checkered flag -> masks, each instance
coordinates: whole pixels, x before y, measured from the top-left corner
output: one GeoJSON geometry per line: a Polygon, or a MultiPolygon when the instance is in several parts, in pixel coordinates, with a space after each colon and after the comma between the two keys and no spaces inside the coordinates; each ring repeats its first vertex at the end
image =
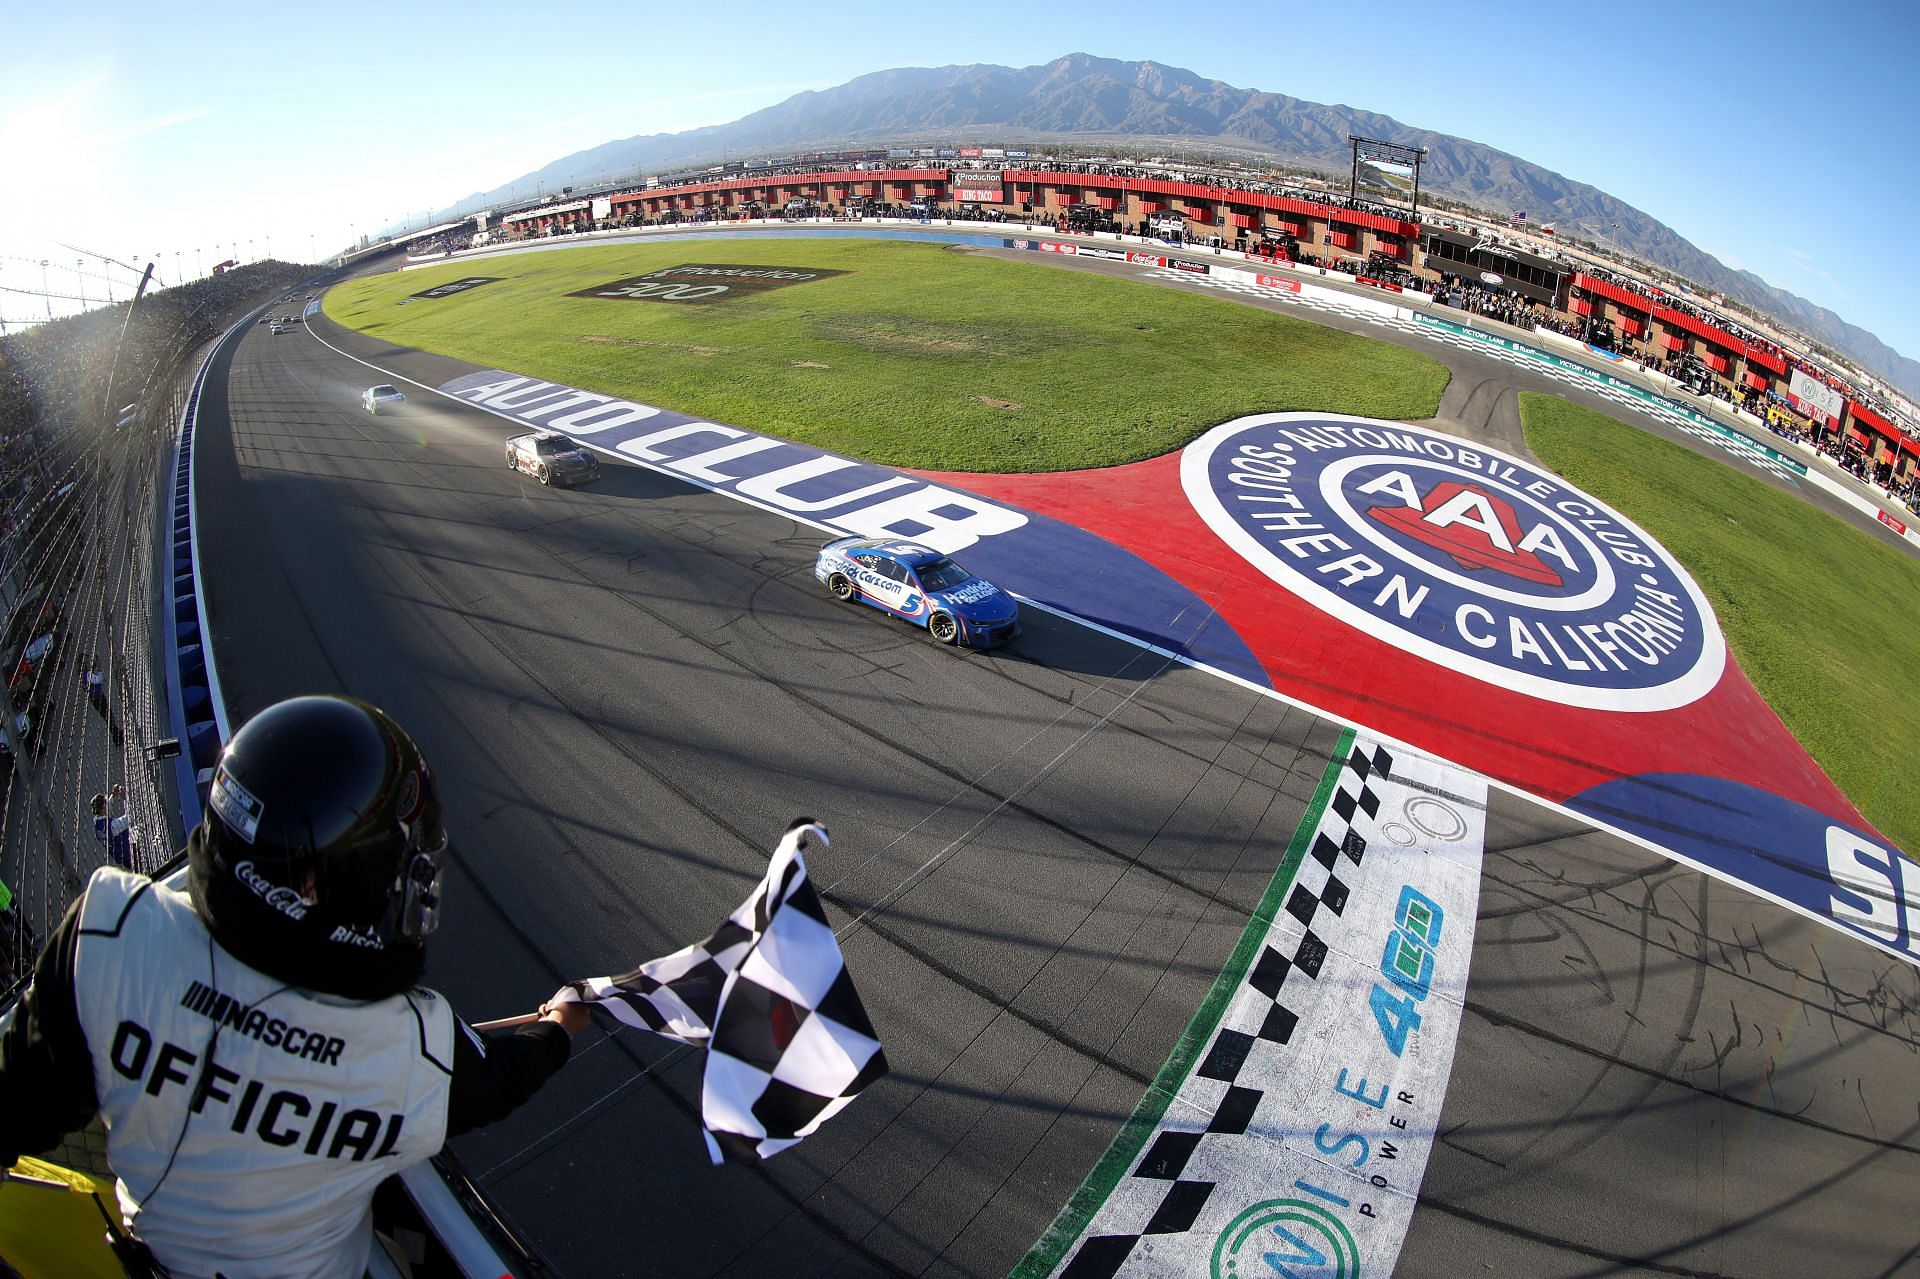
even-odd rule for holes
{"type": "Polygon", "coordinates": [[[810,1134],[889,1068],[806,871],[801,851],[812,841],[827,845],[826,828],[804,817],[788,828],[761,883],[710,938],[621,975],[574,982],[561,989],[552,1002],[597,1002],[624,1023],[707,1050],[701,1112],[711,1158],[768,1158],[810,1134]]]}

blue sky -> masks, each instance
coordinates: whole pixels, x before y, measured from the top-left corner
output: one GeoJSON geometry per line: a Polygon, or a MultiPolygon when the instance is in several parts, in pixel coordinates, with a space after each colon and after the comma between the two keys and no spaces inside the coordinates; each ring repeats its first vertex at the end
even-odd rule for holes
{"type": "Polygon", "coordinates": [[[1376,14],[1319,5],[1265,5],[1250,21],[1208,25],[1161,5],[1047,6],[982,3],[947,10],[879,3],[568,7],[487,3],[157,6],[120,1],[41,7],[8,0],[0,58],[0,319],[44,318],[46,303],[5,291],[49,284],[58,292],[124,296],[126,276],[58,246],[57,240],[128,261],[158,257],[163,280],[189,277],[224,257],[309,257],[602,141],[726,122],[794,94],[891,67],[983,62],[1028,66],[1071,52],[1163,62],[1239,86],[1365,108],[1498,147],[1612,193],[1661,219],[1711,253],[1826,306],[1920,359],[1920,312],[1909,303],[1905,242],[1920,186],[1898,131],[1920,119],[1913,60],[1920,51],[1920,5],[1861,3],[1812,7],[1779,3],[1407,6],[1402,35],[1376,14]],[[1352,34],[1295,40],[1295,24],[1344,25],[1352,34]],[[1444,34],[1424,44],[1438,14],[1444,34]]]}

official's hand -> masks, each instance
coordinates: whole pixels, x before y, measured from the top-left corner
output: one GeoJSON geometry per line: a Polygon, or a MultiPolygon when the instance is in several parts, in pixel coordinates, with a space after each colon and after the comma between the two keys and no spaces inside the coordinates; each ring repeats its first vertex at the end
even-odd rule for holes
{"type": "Polygon", "coordinates": [[[541,1020],[556,1022],[570,1035],[576,1035],[590,1024],[591,1017],[586,1004],[577,1002],[545,1003],[540,1008],[541,1020]]]}

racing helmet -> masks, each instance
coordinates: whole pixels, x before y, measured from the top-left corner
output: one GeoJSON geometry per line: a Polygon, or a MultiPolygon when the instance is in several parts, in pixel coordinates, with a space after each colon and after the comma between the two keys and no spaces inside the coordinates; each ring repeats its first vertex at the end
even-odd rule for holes
{"type": "Polygon", "coordinates": [[[293,985],[358,998],[384,998],[416,983],[424,964],[424,941],[438,923],[447,842],[437,783],[416,743],[390,716],[368,703],[341,696],[303,696],[279,702],[258,713],[232,736],[215,767],[206,815],[189,842],[189,889],[196,911],[216,940],[244,962],[293,985]]]}

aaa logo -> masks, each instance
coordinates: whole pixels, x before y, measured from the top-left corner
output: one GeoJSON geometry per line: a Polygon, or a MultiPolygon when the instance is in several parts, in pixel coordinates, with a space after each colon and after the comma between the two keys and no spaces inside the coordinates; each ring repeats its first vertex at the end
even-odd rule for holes
{"type": "Polygon", "coordinates": [[[1556,587],[1562,585],[1562,576],[1542,560],[1529,541],[1550,529],[1545,523],[1523,536],[1512,504],[1473,485],[1447,479],[1420,496],[1410,495],[1406,505],[1375,506],[1366,513],[1372,518],[1414,540],[1445,552],[1461,567],[1470,570],[1491,570],[1532,582],[1556,587]]]}
{"type": "Polygon", "coordinates": [[[1420,427],[1327,415],[1269,414],[1226,423],[1186,448],[1182,461],[1183,486],[1194,508],[1217,534],[1267,577],[1316,608],[1407,652],[1505,689],[1571,706],[1622,711],[1665,710],[1690,703],[1715,687],[1725,666],[1725,643],[1703,594],[1678,563],[1645,532],[1602,503],[1522,459],[1420,427]]]}

